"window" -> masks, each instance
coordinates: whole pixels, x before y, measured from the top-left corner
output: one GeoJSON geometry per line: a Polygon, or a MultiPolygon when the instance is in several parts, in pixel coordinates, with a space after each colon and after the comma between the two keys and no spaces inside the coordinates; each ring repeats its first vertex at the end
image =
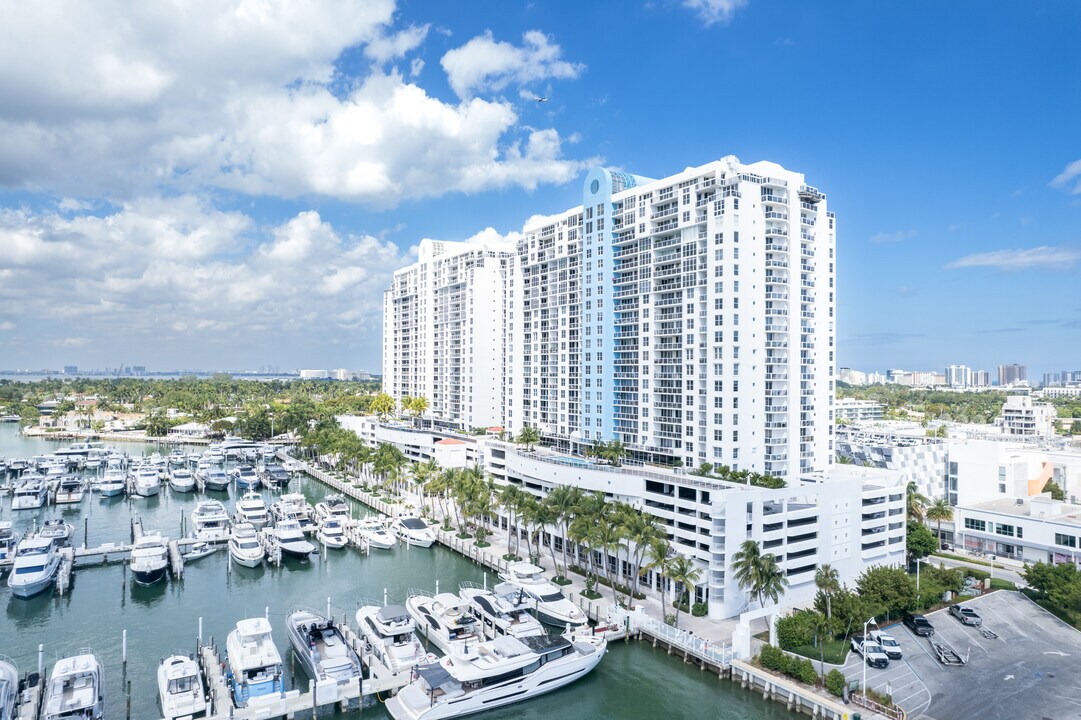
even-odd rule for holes
{"type": "Polygon", "coordinates": [[[971,530],[976,530],[982,532],[986,531],[986,521],[969,518],[965,518],[964,523],[964,528],[971,530]]]}
{"type": "Polygon", "coordinates": [[[995,529],[996,534],[1012,537],[1015,535],[1015,529],[1013,525],[997,523],[995,529]]]}
{"type": "Polygon", "coordinates": [[[1055,544],[1076,549],[1076,537],[1064,534],[1056,533],[1055,536],[1055,544]]]}

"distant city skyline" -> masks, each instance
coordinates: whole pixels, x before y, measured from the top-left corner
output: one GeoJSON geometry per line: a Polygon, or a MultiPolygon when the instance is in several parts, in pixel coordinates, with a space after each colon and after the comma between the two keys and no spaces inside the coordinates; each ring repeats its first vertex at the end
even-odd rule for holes
{"type": "Polygon", "coordinates": [[[473,14],[441,2],[288,5],[257,22],[221,3],[178,18],[175,6],[69,2],[59,24],[47,5],[7,3],[0,10],[8,40],[0,50],[0,367],[118,366],[135,362],[158,367],[380,368],[383,293],[394,271],[413,262],[421,240],[516,239],[531,215],[555,213],[580,201],[583,171],[598,164],[653,178],[728,155],[798,168],[825,190],[838,219],[836,363],[856,368],[943,368],[958,363],[992,372],[1005,361],[1027,365],[1031,378],[1081,365],[1081,303],[1076,297],[1081,261],[1081,151],[1072,140],[1081,102],[1073,80],[1081,74],[1081,4],[909,4],[681,1],[636,4],[605,0],[569,11],[562,3],[497,4],[473,14]],[[637,47],[664,61],[631,62],[627,49],[637,47]],[[775,76],[794,79],[782,90],[775,76]]]}

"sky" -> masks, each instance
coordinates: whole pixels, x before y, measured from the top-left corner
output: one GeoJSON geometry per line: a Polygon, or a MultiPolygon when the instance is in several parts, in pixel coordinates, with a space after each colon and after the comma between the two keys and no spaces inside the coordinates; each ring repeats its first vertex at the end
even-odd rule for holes
{"type": "Polygon", "coordinates": [[[530,215],[558,212],[580,203],[582,176],[597,164],[658,178],[732,154],[747,162],[769,160],[801,173],[826,193],[838,220],[838,365],[862,369],[939,369],[958,362],[980,370],[1018,361],[1036,374],[1081,366],[1081,2],[767,2],[763,0],[599,0],[595,2],[490,2],[202,0],[168,3],[0,0],[0,368],[118,367],[241,369],[267,365],[380,370],[381,298],[394,270],[412,262],[420,239],[513,238],[530,215]]]}

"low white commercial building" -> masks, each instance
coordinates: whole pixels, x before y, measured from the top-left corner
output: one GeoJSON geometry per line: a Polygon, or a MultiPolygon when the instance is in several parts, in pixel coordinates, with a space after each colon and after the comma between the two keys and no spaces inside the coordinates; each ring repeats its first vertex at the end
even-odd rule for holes
{"type": "Polygon", "coordinates": [[[1000,499],[957,508],[955,513],[957,545],[971,551],[1029,562],[1073,562],[1081,565],[1081,505],[1053,500],[1048,493],[1025,499],[1000,499]]]}
{"type": "Polygon", "coordinates": [[[859,422],[879,420],[884,418],[886,406],[882,403],[871,401],[845,398],[835,400],[834,404],[835,420],[843,420],[849,422],[859,422]]]}

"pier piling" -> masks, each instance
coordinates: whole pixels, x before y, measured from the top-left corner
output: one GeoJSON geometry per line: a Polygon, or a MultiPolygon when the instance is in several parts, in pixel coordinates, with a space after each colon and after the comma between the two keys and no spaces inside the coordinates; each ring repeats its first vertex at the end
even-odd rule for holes
{"type": "Polygon", "coordinates": [[[127,662],[127,631],[125,628],[122,632],[122,662],[125,666],[127,662]]]}

